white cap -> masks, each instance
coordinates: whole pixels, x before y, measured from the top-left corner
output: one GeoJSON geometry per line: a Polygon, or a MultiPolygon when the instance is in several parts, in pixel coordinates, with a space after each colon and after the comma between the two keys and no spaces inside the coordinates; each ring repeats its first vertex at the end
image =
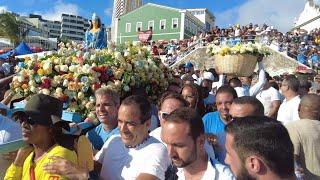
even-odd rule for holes
{"type": "Polygon", "coordinates": [[[198,80],[198,78],[196,74],[193,74],[192,77],[194,80],[198,80]]]}
{"type": "Polygon", "coordinates": [[[266,31],[271,31],[271,30],[270,26],[266,28],[266,31]]]}
{"type": "Polygon", "coordinates": [[[203,79],[205,79],[209,80],[214,81],[214,75],[210,72],[204,72],[203,75],[203,79]]]}

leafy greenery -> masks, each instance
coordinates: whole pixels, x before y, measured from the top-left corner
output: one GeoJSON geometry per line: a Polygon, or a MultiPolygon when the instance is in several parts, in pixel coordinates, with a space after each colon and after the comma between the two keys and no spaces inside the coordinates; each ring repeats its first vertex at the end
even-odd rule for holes
{"type": "Polygon", "coordinates": [[[17,45],[20,41],[21,37],[20,36],[20,31],[19,29],[20,23],[16,18],[15,16],[10,13],[2,13],[4,14],[0,14],[0,37],[8,39],[15,45],[17,45]]]}

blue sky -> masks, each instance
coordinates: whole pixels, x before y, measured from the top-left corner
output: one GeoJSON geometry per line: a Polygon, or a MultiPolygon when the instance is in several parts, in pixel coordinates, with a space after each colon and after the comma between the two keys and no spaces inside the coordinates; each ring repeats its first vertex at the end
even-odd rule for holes
{"type": "MultiPolygon", "coordinates": [[[[305,0],[144,0],[143,3],[147,3],[149,2],[183,9],[186,8],[208,8],[216,17],[217,25],[224,27],[228,26],[230,24],[240,23],[241,24],[247,24],[251,22],[259,24],[267,23],[268,25],[272,25],[282,31],[287,31],[292,27],[295,17],[298,17],[304,8],[305,0]]],[[[111,25],[111,17],[113,0],[43,0],[0,0],[0,9],[3,9],[25,15],[32,13],[43,15],[45,18],[50,19],[58,20],[61,14],[62,13],[66,13],[78,15],[88,18],[90,18],[93,12],[95,12],[101,17],[103,22],[107,25],[111,25]]],[[[315,0],[319,2],[320,0],[315,0]]]]}

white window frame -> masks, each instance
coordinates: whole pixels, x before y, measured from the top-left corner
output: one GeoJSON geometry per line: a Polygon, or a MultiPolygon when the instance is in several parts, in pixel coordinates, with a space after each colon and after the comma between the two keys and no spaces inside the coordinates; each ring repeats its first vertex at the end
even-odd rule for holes
{"type": "Polygon", "coordinates": [[[148,30],[150,30],[150,26],[151,28],[152,26],[152,30],[154,30],[154,20],[150,20],[152,21],[148,21],[148,30]],[[150,24],[151,22],[152,24],[152,25],[151,27],[150,24]]]}
{"type": "Polygon", "coordinates": [[[164,30],[166,29],[166,19],[161,19],[159,24],[159,28],[160,30],[164,30]],[[164,28],[162,29],[161,28],[161,22],[164,22],[164,28]]]}
{"type": "Polygon", "coordinates": [[[136,25],[136,32],[140,32],[138,30],[139,27],[138,24],[140,24],[140,31],[142,31],[142,22],[137,22],[136,25]]]}
{"type": "Polygon", "coordinates": [[[172,29],[176,29],[179,28],[179,19],[177,18],[172,18],[172,29]],[[175,28],[174,25],[174,20],[176,20],[177,21],[176,26],[175,28]]]}
{"type": "Polygon", "coordinates": [[[126,23],[126,27],[125,32],[130,33],[131,31],[131,23],[126,23]],[[128,27],[129,27],[129,28],[128,29],[128,27]]]}

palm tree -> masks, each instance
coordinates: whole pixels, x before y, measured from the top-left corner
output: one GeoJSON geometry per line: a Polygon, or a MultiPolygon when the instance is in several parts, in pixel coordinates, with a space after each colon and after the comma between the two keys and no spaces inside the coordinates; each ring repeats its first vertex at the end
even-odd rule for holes
{"type": "Polygon", "coordinates": [[[10,13],[2,13],[4,14],[0,14],[0,37],[5,38],[10,40],[14,45],[15,46],[19,43],[20,39],[20,31],[19,29],[20,23],[16,18],[15,16],[10,13]]]}

